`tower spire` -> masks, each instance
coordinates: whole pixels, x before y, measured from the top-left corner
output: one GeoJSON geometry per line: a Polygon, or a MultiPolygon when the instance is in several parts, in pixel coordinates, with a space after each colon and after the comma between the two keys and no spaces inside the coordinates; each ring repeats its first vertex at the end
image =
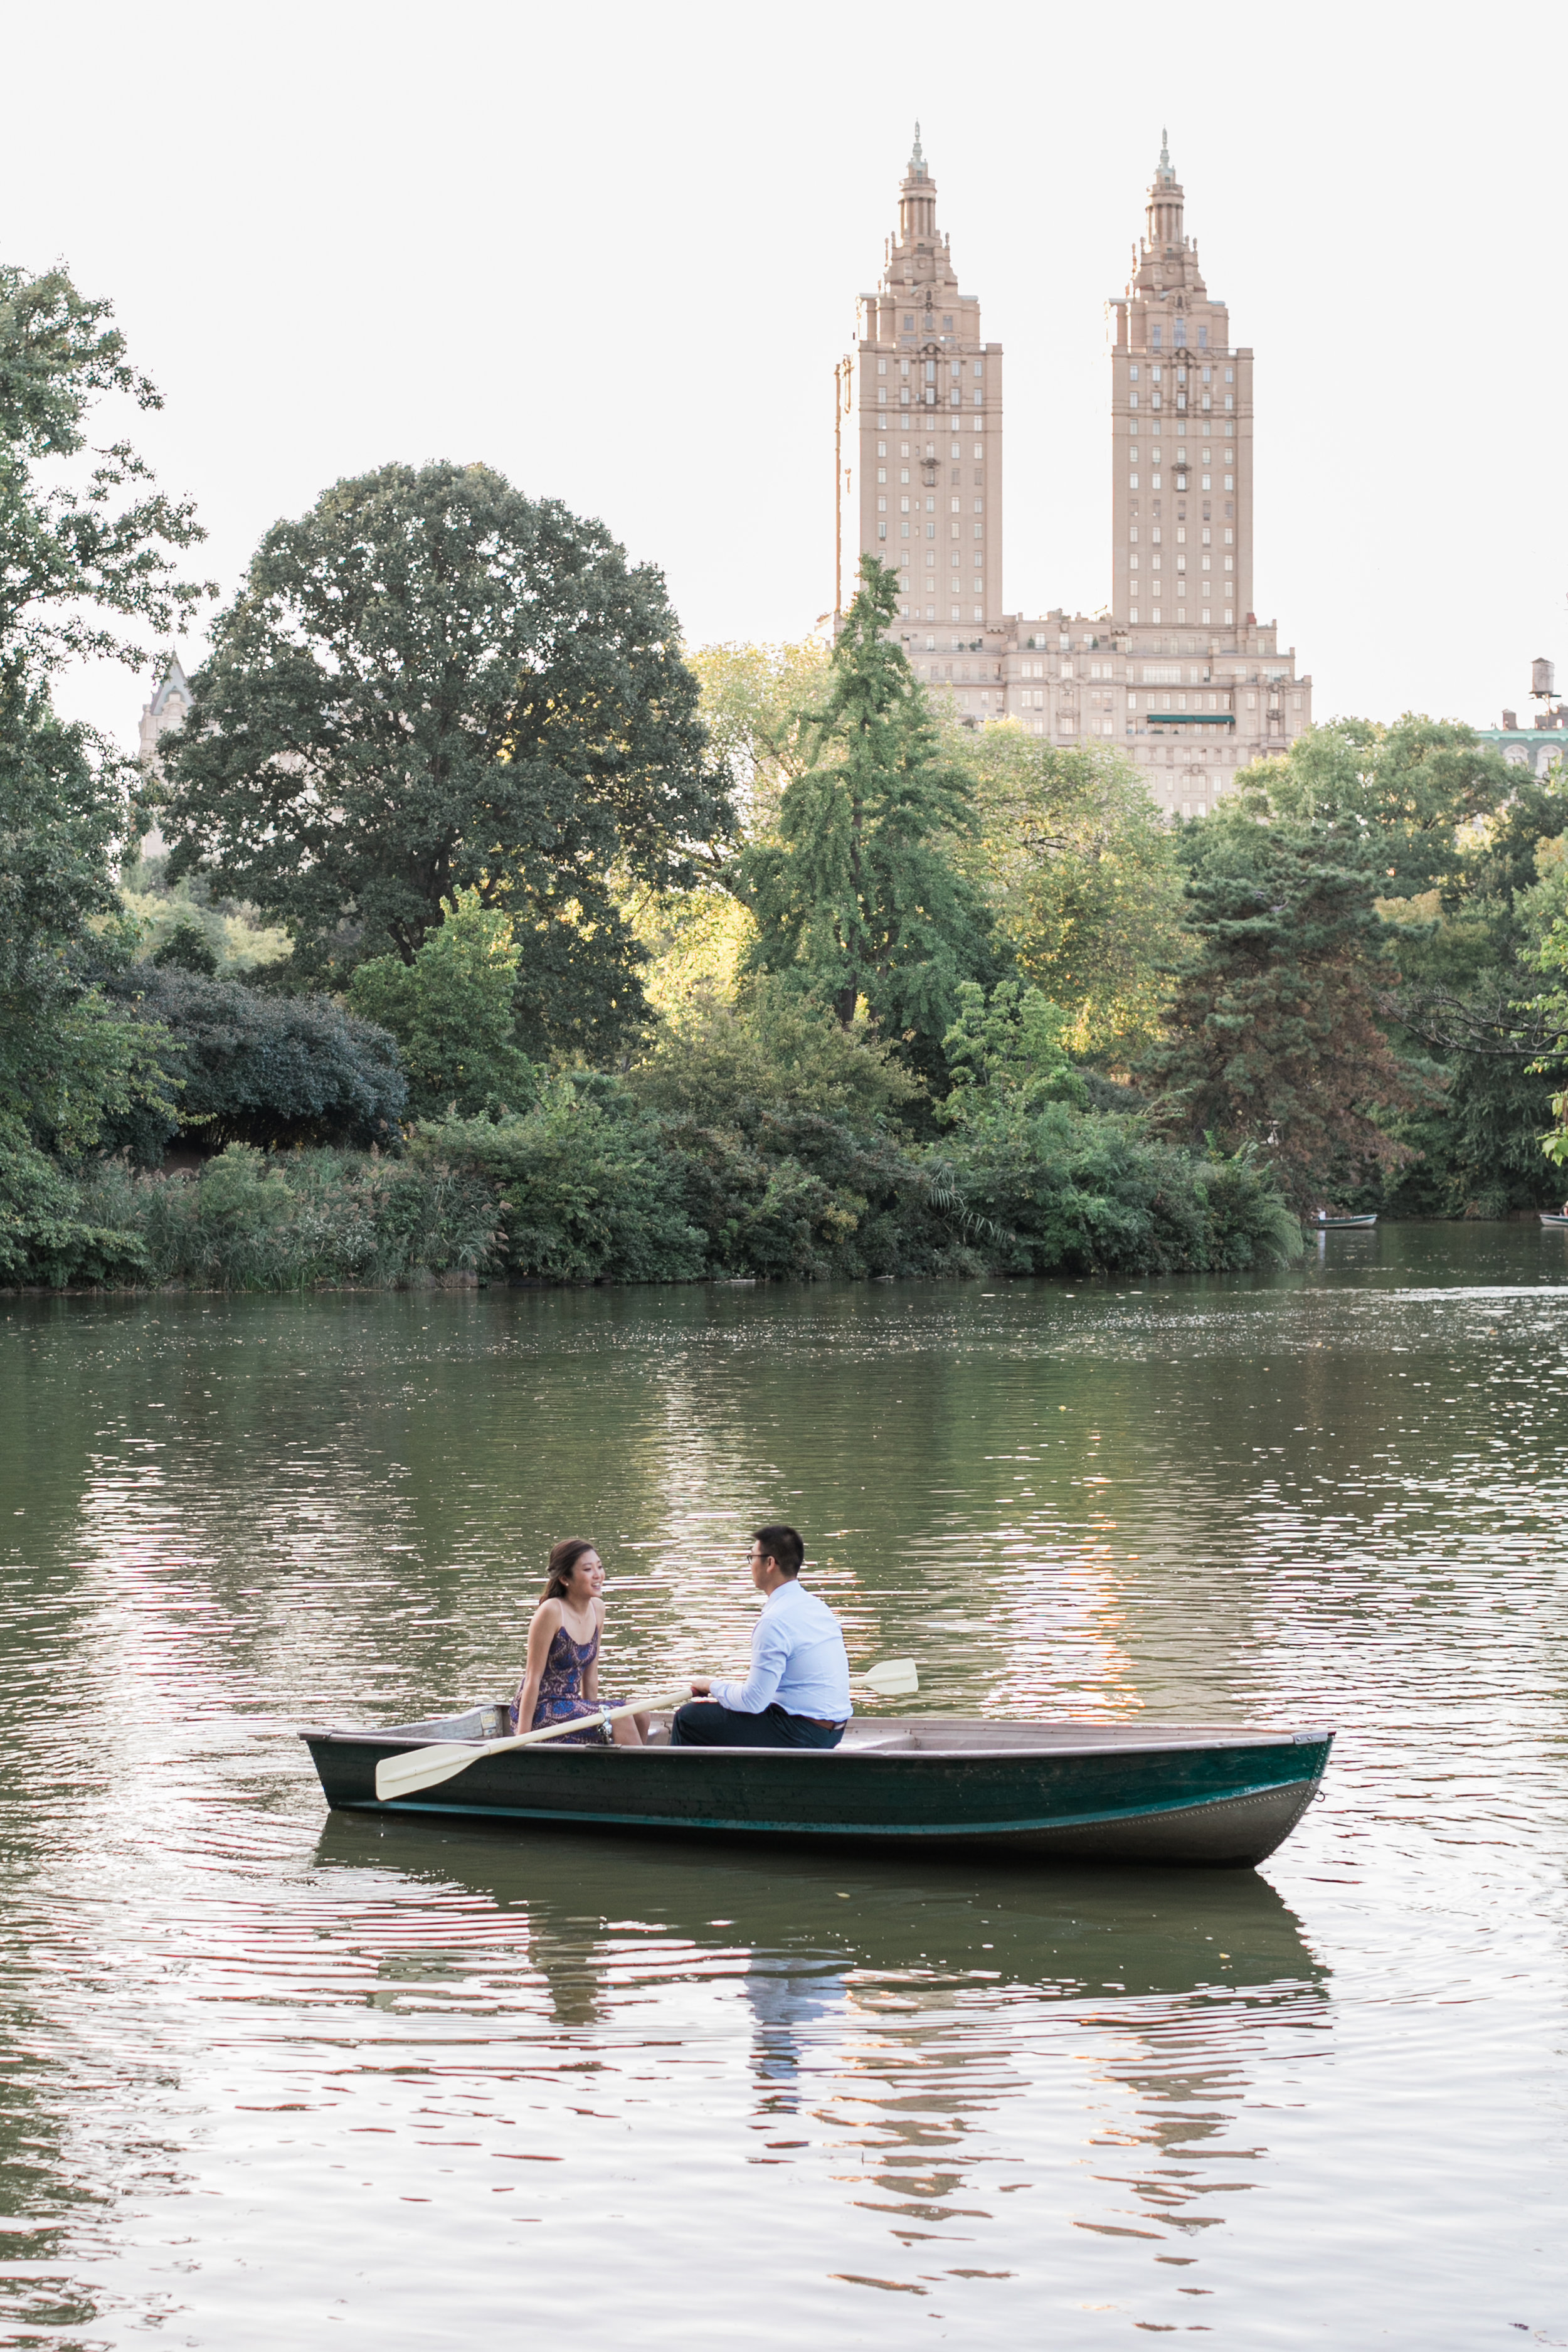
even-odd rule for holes
{"type": "Polygon", "coordinates": [[[1146,250],[1159,257],[1180,254],[1184,241],[1184,193],[1172,166],[1168,143],[1168,131],[1163,129],[1160,158],[1146,202],[1146,250]]]}
{"type": "Polygon", "coordinates": [[[935,206],[936,188],[924,156],[917,120],[913,148],[900,188],[899,238],[900,245],[912,247],[927,247],[934,250],[937,239],[935,206]]]}

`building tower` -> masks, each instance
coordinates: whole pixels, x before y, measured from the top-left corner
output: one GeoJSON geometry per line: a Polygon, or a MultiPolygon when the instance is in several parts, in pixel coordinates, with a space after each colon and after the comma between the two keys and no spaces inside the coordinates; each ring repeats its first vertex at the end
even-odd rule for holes
{"type": "Polygon", "coordinates": [[[888,241],[880,287],[858,299],[858,494],[847,479],[839,488],[854,510],[845,518],[848,541],[899,570],[900,583],[900,621],[972,638],[1002,616],[1003,347],[983,341],[978,298],[960,295],[946,240],[936,226],[936,189],[923,157],[917,122],[913,151],[900,189],[897,236],[888,241]]]}
{"type": "Polygon", "coordinates": [[[1145,234],[1134,250],[1126,296],[1109,304],[1112,374],[1113,550],[1111,617],[1117,628],[1181,628],[1231,633],[1253,621],[1252,351],[1231,348],[1227,306],[1209,299],[1200,270],[1196,243],[1184,235],[1184,198],[1163,135],[1159,163],[1147,199],[1145,234]]]}
{"type": "Polygon", "coordinates": [[[190,687],[176,653],[173,654],[150,701],[142,709],[139,731],[139,757],[143,766],[161,775],[158,750],[159,740],[164,732],[183,727],[192,698],[190,687]]]}

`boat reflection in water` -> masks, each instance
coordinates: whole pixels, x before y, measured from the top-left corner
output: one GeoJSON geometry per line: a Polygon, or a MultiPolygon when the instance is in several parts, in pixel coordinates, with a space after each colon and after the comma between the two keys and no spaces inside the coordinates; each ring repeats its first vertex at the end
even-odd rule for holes
{"type": "Polygon", "coordinates": [[[1269,2133],[1241,2114],[1278,2099],[1285,2059],[1316,2057],[1331,2016],[1327,1979],[1287,1904],[1258,1874],[1058,1869],[1046,1879],[1002,1866],[921,1873],[891,1859],[701,1849],[350,1814],[331,1816],[316,1846],[317,1867],[355,1909],[368,1876],[384,1920],[390,1872],[406,1885],[412,1926],[449,1889],[476,1937],[476,1972],[493,1973],[506,1920],[515,1922],[512,2061],[557,2136],[532,2141],[582,2161],[596,2129],[643,2130],[647,2102],[690,2104],[721,2141],[739,2128],[745,2162],[810,2168],[837,2220],[824,2224],[821,2273],[849,2283],[893,2288],[929,2278],[940,2252],[945,2279],[1012,2276],[1045,2218],[1102,2236],[1119,2273],[1134,2253],[1190,2265],[1200,2250],[1181,2241],[1193,2220],[1231,2221],[1238,2187],[1262,2184],[1269,2133]],[[1085,2147],[1113,2153],[1084,2169],[1085,2147]],[[738,2117],[729,2092],[750,2087],[738,2117]]]}

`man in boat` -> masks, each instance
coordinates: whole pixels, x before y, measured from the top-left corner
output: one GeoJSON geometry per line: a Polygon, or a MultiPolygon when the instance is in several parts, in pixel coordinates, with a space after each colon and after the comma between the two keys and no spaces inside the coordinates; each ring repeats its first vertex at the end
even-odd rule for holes
{"type": "Polygon", "coordinates": [[[837,1746],[851,1714],[847,1652],[839,1622],[828,1607],[797,1582],[805,1554],[802,1538],[793,1527],[773,1524],[755,1532],[749,1560],[753,1583],[766,1599],[752,1637],[751,1671],[743,1683],[703,1677],[691,1682],[692,1697],[673,1717],[670,1744],[830,1748],[837,1746]]]}

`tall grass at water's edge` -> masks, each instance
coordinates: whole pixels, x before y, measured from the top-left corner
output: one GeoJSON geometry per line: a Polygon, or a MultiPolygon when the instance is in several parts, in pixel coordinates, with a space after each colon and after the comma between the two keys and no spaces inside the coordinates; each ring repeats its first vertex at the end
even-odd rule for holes
{"type": "Polygon", "coordinates": [[[393,1286],[426,1276],[479,1275],[494,1267],[501,1235],[494,1192],[470,1172],[376,1154],[320,1147],[270,1157],[251,1147],[233,1144],[195,1174],[147,1175],[117,1160],[104,1164],[81,1184],[83,1216],[98,1228],[122,1231],[140,1244],[139,1283],[244,1291],[279,1291],[331,1285],[393,1286]]]}

